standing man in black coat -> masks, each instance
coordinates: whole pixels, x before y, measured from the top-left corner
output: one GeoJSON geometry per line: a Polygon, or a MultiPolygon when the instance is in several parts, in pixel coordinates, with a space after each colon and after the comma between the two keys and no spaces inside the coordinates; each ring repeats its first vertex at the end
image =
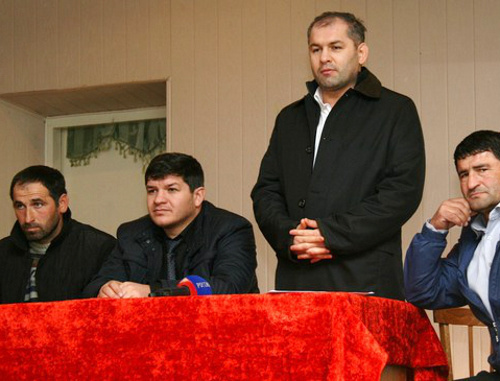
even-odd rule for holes
{"type": "Polygon", "coordinates": [[[155,157],[148,166],[145,175],[148,215],[120,226],[117,234],[118,244],[94,280],[85,291],[85,295],[107,298],[124,298],[145,297],[163,288],[175,288],[182,279],[190,275],[196,275],[205,279],[210,285],[213,293],[218,294],[257,293],[255,241],[251,224],[243,217],[216,207],[205,200],[204,176],[202,168],[198,161],[189,155],[178,153],[164,153],[155,157]]]}
{"type": "Polygon", "coordinates": [[[277,254],[276,289],[359,291],[372,292],[378,296],[404,300],[402,270],[401,227],[415,212],[422,197],[425,169],[424,143],[420,123],[414,103],[407,97],[382,87],[380,81],[363,66],[368,58],[368,47],[364,41],[366,28],[354,15],[347,13],[327,12],[315,18],[308,30],[309,55],[314,81],[307,83],[308,95],[284,108],[278,116],[268,149],[263,158],[258,179],[252,193],[256,219],[264,235],[277,254]]]}
{"type": "Polygon", "coordinates": [[[83,290],[96,274],[115,244],[115,239],[106,233],[72,219],[64,177],[57,169],[39,165],[26,168],[15,175],[11,183],[10,194],[17,220],[9,236],[0,240],[0,303],[7,303],[53,301],[80,298],[83,290]]]}

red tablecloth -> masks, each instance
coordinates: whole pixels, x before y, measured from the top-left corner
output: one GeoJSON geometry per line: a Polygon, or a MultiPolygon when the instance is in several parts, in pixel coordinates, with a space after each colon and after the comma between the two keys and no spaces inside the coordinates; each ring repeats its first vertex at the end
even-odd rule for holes
{"type": "Polygon", "coordinates": [[[294,293],[290,294],[236,295],[201,297],[152,298],[125,300],[105,300],[91,299],[61,302],[8,305],[0,306],[0,380],[40,379],[63,380],[97,379],[230,380],[334,380],[363,381],[378,380],[385,364],[403,365],[410,368],[409,375],[416,381],[445,380],[447,372],[446,359],[433,329],[424,312],[407,303],[380,298],[341,293],[294,293]]]}

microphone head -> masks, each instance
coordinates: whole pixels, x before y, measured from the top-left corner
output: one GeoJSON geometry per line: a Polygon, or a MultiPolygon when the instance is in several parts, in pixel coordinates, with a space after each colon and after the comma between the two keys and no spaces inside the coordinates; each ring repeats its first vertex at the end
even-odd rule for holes
{"type": "Polygon", "coordinates": [[[178,287],[187,287],[190,291],[190,295],[211,295],[212,293],[211,287],[207,281],[201,277],[196,275],[190,275],[181,280],[178,284],[178,287]]]}

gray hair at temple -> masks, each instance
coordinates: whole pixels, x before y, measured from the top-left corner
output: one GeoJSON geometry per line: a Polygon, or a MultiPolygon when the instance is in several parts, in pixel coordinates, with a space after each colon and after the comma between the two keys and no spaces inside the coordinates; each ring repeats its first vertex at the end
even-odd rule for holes
{"type": "Polygon", "coordinates": [[[200,187],[204,187],[204,174],[200,163],[193,157],[189,155],[181,153],[163,153],[153,158],[147,168],[145,174],[145,181],[146,185],[149,180],[160,180],[170,175],[179,176],[188,184],[191,192],[200,187]]]}
{"type": "Polygon", "coordinates": [[[17,173],[12,180],[10,188],[10,197],[13,201],[13,191],[15,186],[34,183],[41,183],[48,190],[51,197],[55,202],[58,207],[60,196],[67,193],[65,181],[64,177],[61,172],[56,169],[42,165],[37,165],[35,166],[31,166],[24,169],[17,173]]]}
{"type": "Polygon", "coordinates": [[[488,151],[492,153],[500,161],[500,132],[489,130],[480,130],[472,133],[462,140],[455,149],[454,156],[455,168],[457,165],[457,161],[476,154],[488,151]]]}
{"type": "Polygon", "coordinates": [[[367,30],[362,21],[355,16],[351,13],[343,12],[325,12],[315,18],[308,28],[307,33],[308,44],[313,27],[322,27],[327,26],[332,24],[339,19],[345,22],[348,26],[348,35],[354,42],[356,46],[357,46],[365,41],[365,34],[367,30]]]}

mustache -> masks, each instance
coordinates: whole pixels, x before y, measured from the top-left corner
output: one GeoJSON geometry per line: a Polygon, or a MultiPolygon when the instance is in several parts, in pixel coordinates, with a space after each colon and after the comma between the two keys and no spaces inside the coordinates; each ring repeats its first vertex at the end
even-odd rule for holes
{"type": "Polygon", "coordinates": [[[477,193],[483,193],[487,191],[486,189],[481,188],[478,188],[471,190],[467,192],[467,196],[470,196],[477,193]]]}
{"type": "Polygon", "coordinates": [[[21,226],[24,229],[35,228],[35,227],[39,228],[40,226],[39,224],[33,223],[29,224],[31,223],[26,223],[21,226]]]}
{"type": "Polygon", "coordinates": [[[336,70],[336,67],[332,64],[326,64],[322,66],[321,66],[320,70],[328,69],[331,70],[336,70]]]}

